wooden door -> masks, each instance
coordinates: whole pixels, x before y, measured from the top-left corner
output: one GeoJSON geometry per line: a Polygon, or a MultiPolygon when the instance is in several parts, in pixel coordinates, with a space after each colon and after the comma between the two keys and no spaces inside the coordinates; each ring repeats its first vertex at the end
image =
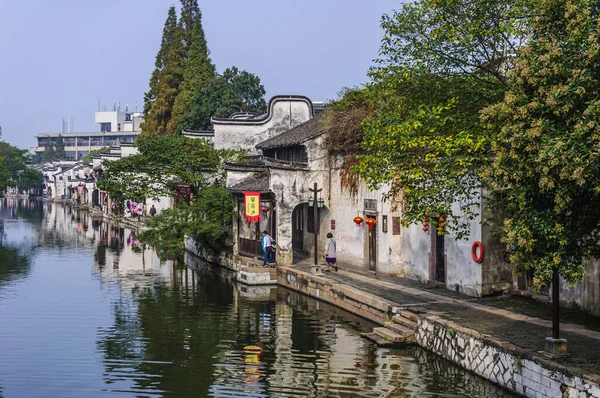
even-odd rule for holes
{"type": "Polygon", "coordinates": [[[446,278],[445,261],[445,235],[438,235],[436,230],[434,228],[431,232],[431,237],[430,270],[431,277],[436,281],[441,282],[445,282],[446,278]]]}
{"type": "Polygon", "coordinates": [[[300,205],[295,208],[292,215],[292,225],[293,223],[292,237],[293,251],[303,251],[304,249],[303,245],[305,217],[304,206],[300,205]]]}
{"type": "MultiPolygon", "coordinates": [[[[370,271],[376,271],[377,259],[377,227],[375,225],[372,229],[366,228],[368,236],[367,242],[368,246],[368,265],[370,271]]],[[[366,218],[376,218],[370,216],[366,218]]]]}

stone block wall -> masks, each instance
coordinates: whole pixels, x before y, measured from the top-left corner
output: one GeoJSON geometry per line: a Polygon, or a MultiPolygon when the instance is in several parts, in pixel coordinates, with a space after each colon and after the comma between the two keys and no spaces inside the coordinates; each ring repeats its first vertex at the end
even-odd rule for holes
{"type": "Polygon", "coordinates": [[[496,384],[527,397],[540,398],[560,397],[569,398],[600,398],[600,387],[598,383],[588,379],[584,376],[569,375],[545,361],[535,360],[520,354],[515,347],[498,342],[494,343],[460,327],[451,327],[445,323],[423,317],[419,319],[416,339],[418,344],[472,372],[485,378],[496,384]]]}

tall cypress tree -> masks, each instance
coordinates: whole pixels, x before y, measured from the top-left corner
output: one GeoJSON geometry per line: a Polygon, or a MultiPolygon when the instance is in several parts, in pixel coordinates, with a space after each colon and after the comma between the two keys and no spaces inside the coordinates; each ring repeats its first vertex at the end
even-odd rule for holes
{"type": "MultiPolygon", "coordinates": [[[[197,90],[204,83],[215,78],[215,67],[212,63],[209,57],[209,53],[201,20],[201,13],[198,9],[195,17],[196,19],[192,31],[190,47],[187,53],[187,59],[185,62],[184,79],[180,87],[180,91],[174,104],[172,116],[167,127],[167,134],[176,134],[181,127],[181,121],[185,114],[189,103],[197,90]]],[[[186,17],[183,9],[180,22],[182,29],[182,35],[185,34],[184,22],[186,17]]],[[[196,3],[196,1],[183,0],[183,3],[196,3]]]]}
{"type": "Polygon", "coordinates": [[[150,79],[150,87],[144,98],[144,121],[141,127],[144,134],[154,134],[158,132],[161,117],[158,112],[156,105],[158,98],[161,85],[161,81],[167,58],[173,45],[178,40],[181,44],[181,36],[177,22],[177,17],[175,7],[171,6],[168,12],[168,16],[165,22],[161,42],[161,46],[157,54],[155,62],[155,68],[150,79]]]}
{"type": "Polygon", "coordinates": [[[57,139],[56,144],[55,156],[56,160],[64,160],[66,157],[64,141],[62,135],[59,135],[57,139]]]}
{"type": "Polygon", "coordinates": [[[194,29],[197,27],[201,20],[201,12],[199,8],[197,0],[181,0],[181,9],[180,24],[182,31],[182,38],[184,43],[186,55],[188,54],[194,41],[193,34],[194,29]]]}

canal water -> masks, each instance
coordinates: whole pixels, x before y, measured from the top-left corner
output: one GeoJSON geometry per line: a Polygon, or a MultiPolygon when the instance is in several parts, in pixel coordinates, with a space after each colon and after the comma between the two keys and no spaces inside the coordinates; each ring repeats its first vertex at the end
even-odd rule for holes
{"type": "Polygon", "coordinates": [[[379,348],[359,337],[361,332],[371,330],[375,325],[336,308],[284,289],[273,287],[245,287],[234,283],[226,273],[189,256],[185,264],[161,263],[154,253],[141,245],[134,232],[89,217],[89,213],[73,211],[68,207],[41,201],[5,199],[1,204],[2,229],[0,233],[0,397],[100,397],[104,396],[143,397],[210,397],[508,397],[512,395],[418,347],[394,350],[379,348]]]}

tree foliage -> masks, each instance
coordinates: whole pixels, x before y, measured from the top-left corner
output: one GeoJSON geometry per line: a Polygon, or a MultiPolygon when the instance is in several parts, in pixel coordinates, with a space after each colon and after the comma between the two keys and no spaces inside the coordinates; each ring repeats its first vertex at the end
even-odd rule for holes
{"type": "Polygon", "coordinates": [[[513,258],[519,270],[532,269],[538,286],[547,284],[555,267],[570,282],[578,282],[583,274],[582,263],[589,258],[600,256],[600,132],[600,101],[597,96],[600,83],[599,33],[597,24],[600,14],[596,1],[547,0],[540,2],[533,24],[532,40],[523,50],[510,79],[510,87],[503,101],[487,109],[483,114],[495,136],[493,143],[494,160],[490,173],[497,201],[506,214],[501,231],[503,241],[514,248],[513,258]]]}
{"type": "Polygon", "coordinates": [[[8,187],[17,187],[22,190],[33,188],[40,188],[42,181],[42,174],[37,170],[32,169],[28,167],[28,160],[27,151],[20,149],[0,140],[0,190],[4,190],[8,187]]]}
{"type": "Polygon", "coordinates": [[[189,42],[187,51],[183,78],[178,95],[173,106],[173,112],[166,131],[170,134],[175,134],[180,131],[179,124],[185,113],[186,108],[200,85],[215,78],[215,68],[209,57],[209,51],[207,45],[201,20],[201,14],[196,1],[184,0],[184,7],[182,11],[181,23],[185,43],[189,42]],[[185,39],[187,29],[191,30],[189,38],[185,39]],[[186,27],[189,23],[190,27],[186,27]]]}
{"type": "Polygon", "coordinates": [[[161,47],[158,54],[156,63],[157,67],[153,73],[150,83],[150,90],[145,97],[144,113],[145,118],[142,127],[143,134],[165,134],[167,130],[167,125],[171,118],[173,107],[183,76],[185,49],[182,39],[182,32],[177,23],[176,9],[172,6],[169,10],[167,19],[164,27],[161,47]]]}
{"type": "Polygon", "coordinates": [[[56,142],[55,155],[55,159],[53,160],[64,160],[66,159],[65,146],[63,137],[59,133],[59,135],[56,142]]]}
{"type": "Polygon", "coordinates": [[[240,71],[236,66],[225,70],[222,75],[218,75],[215,79],[206,81],[198,87],[192,99],[188,104],[186,113],[180,121],[180,129],[212,130],[211,117],[227,117],[236,112],[262,113],[266,110],[265,91],[259,77],[246,71],[240,71]]]}
{"type": "Polygon", "coordinates": [[[229,203],[223,187],[224,176],[223,167],[225,161],[241,161],[244,152],[229,150],[215,150],[210,142],[202,139],[192,139],[181,136],[150,135],[140,137],[136,142],[139,153],[114,161],[105,160],[102,178],[98,183],[98,187],[107,191],[112,198],[120,202],[130,199],[140,201],[144,198],[152,198],[157,199],[162,196],[177,196],[177,185],[190,185],[193,200],[190,205],[181,200],[177,207],[163,211],[149,222],[150,231],[145,234],[146,240],[164,254],[172,255],[182,248],[184,235],[194,235],[198,242],[208,248],[213,248],[216,240],[222,237],[230,227],[229,203]]]}
{"type": "Polygon", "coordinates": [[[184,245],[186,236],[193,237],[200,248],[214,252],[222,249],[225,238],[231,233],[232,222],[237,216],[233,199],[230,192],[221,184],[203,187],[194,197],[190,204],[181,201],[177,207],[164,210],[156,216],[151,218],[146,225],[150,228],[141,235],[142,240],[155,248],[162,258],[175,258],[185,251],[184,245]]]}
{"type": "Polygon", "coordinates": [[[162,196],[175,195],[177,184],[191,185],[195,194],[212,179],[221,174],[224,160],[232,160],[241,155],[238,151],[226,150],[215,150],[210,142],[200,139],[192,139],[181,136],[152,135],[139,137],[135,144],[139,153],[113,161],[105,160],[103,164],[104,168],[102,178],[97,185],[108,192],[112,198],[119,200],[133,199],[138,200],[149,197],[157,199],[162,196]]]}
{"type": "Polygon", "coordinates": [[[501,99],[506,86],[506,76],[516,51],[526,34],[525,5],[513,0],[492,1],[446,0],[420,0],[404,5],[392,15],[383,16],[382,25],[385,31],[379,57],[370,72],[371,81],[364,96],[373,110],[362,122],[363,136],[356,160],[358,164],[352,168],[372,188],[389,186],[389,195],[403,198],[403,224],[421,223],[428,213],[435,215],[431,222],[436,228],[441,215],[445,219],[443,227],[438,229],[439,233],[453,232],[457,238],[467,237],[469,222],[477,216],[481,184],[480,173],[489,156],[490,142],[488,134],[483,127],[478,114],[481,109],[501,99]]]}

